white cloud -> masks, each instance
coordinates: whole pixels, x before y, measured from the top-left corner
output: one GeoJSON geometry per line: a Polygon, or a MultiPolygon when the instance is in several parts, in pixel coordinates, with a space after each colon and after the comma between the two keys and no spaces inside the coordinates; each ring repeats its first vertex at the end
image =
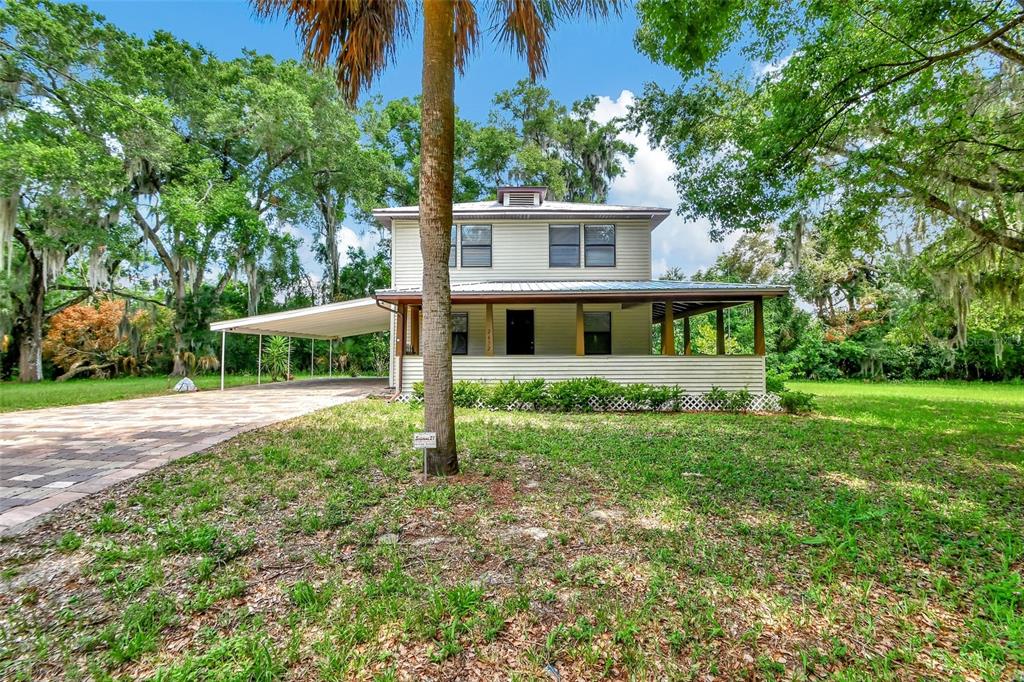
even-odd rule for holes
{"type": "Polygon", "coordinates": [[[339,236],[338,240],[341,259],[343,263],[347,261],[347,250],[350,248],[362,248],[367,254],[372,256],[375,251],[380,239],[378,232],[372,229],[365,229],[360,233],[352,228],[346,226],[342,226],[339,232],[339,236]]]}
{"type": "Polygon", "coordinates": [[[757,61],[751,63],[753,71],[756,77],[761,78],[766,77],[770,79],[776,78],[780,72],[784,69],[789,62],[798,52],[794,52],[773,63],[768,63],[757,61]]]}
{"type": "MultiPolygon", "coordinates": [[[[681,201],[671,178],[677,168],[663,149],[652,149],[648,138],[644,133],[622,132],[619,137],[637,147],[637,153],[623,175],[613,181],[609,194],[609,203],[618,204],[666,207],[674,211],[652,234],[652,267],[655,278],[671,267],[680,267],[689,275],[714,263],[716,257],[731,246],[734,238],[718,244],[709,239],[710,226],[706,220],[686,221],[674,213],[681,201]]],[[[594,114],[595,121],[603,122],[625,115],[636,98],[630,90],[623,90],[616,99],[600,95],[594,114]]]]}

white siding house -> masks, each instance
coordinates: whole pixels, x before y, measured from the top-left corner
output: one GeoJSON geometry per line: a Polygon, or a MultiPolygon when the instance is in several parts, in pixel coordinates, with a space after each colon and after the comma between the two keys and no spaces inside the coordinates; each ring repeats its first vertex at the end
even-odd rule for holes
{"type": "MultiPolygon", "coordinates": [[[[597,376],[621,383],[643,383],[678,386],[692,394],[704,393],[715,386],[730,390],[748,389],[753,394],[765,393],[763,299],[788,295],[786,286],[653,280],[651,269],[651,233],[670,213],[664,208],[549,201],[544,187],[501,187],[495,200],[454,204],[450,260],[452,317],[453,372],[456,380],[494,381],[543,377],[551,380],[597,376]],[[724,309],[743,305],[752,307],[755,335],[753,355],[725,355],[724,309]],[[690,339],[690,317],[715,312],[717,355],[693,355],[690,339]],[[660,332],[660,354],[652,355],[654,330],[660,332]],[[674,330],[681,326],[682,338],[677,349],[674,330]]],[[[391,233],[392,285],[369,298],[215,323],[210,327],[223,333],[276,334],[325,341],[376,331],[390,332],[390,382],[396,393],[408,394],[424,374],[419,341],[422,271],[417,206],[378,209],[373,216],[391,233]]]]}
{"type": "MultiPolygon", "coordinates": [[[[453,372],[456,380],[493,381],[541,377],[553,380],[600,375],[616,382],[682,386],[687,392],[702,393],[714,386],[734,390],[745,388],[755,394],[765,392],[762,310],[763,298],[787,294],[786,288],[760,285],[672,282],[651,279],[651,233],[670,213],[662,208],[547,201],[545,187],[505,188],[499,188],[496,200],[454,205],[450,264],[453,324],[453,372]],[[740,305],[754,306],[758,339],[754,356],[725,355],[721,339],[719,356],[693,356],[689,338],[689,316],[740,305]],[[662,327],[662,355],[652,355],[652,326],[662,327]],[[683,347],[676,350],[672,330],[681,317],[685,332],[683,347]]],[[[417,206],[380,209],[373,214],[392,237],[392,287],[376,293],[375,300],[393,306],[391,384],[405,394],[422,378],[419,337],[422,270],[417,206]]]]}

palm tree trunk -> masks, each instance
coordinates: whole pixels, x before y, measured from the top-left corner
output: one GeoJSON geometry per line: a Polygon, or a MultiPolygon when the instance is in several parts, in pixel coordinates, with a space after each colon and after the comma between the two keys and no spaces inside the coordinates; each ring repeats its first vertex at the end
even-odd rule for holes
{"type": "Polygon", "coordinates": [[[424,408],[425,428],[437,434],[437,448],[427,452],[427,474],[432,475],[452,475],[458,473],[452,388],[450,286],[448,264],[452,215],[454,137],[454,4],[449,0],[429,0],[423,3],[424,24],[422,96],[420,198],[420,242],[423,265],[422,299],[423,307],[422,348],[424,385],[424,408]]]}

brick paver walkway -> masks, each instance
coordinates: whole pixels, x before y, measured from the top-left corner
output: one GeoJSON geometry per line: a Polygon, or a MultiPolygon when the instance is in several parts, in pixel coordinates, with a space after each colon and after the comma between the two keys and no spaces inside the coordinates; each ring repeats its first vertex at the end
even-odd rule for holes
{"type": "Polygon", "coordinates": [[[187,455],[203,450],[248,430],[383,391],[384,380],[348,379],[323,379],[163,396],[67,407],[0,413],[0,535],[22,533],[53,509],[187,455]]]}

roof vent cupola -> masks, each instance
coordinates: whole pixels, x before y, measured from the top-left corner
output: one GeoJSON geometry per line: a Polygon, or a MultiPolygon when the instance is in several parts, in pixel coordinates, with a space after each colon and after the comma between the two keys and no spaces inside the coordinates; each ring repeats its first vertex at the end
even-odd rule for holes
{"type": "Polygon", "coordinates": [[[544,202],[549,188],[541,186],[528,186],[514,187],[506,186],[497,188],[497,200],[499,204],[510,207],[520,207],[539,206],[544,202]]]}

